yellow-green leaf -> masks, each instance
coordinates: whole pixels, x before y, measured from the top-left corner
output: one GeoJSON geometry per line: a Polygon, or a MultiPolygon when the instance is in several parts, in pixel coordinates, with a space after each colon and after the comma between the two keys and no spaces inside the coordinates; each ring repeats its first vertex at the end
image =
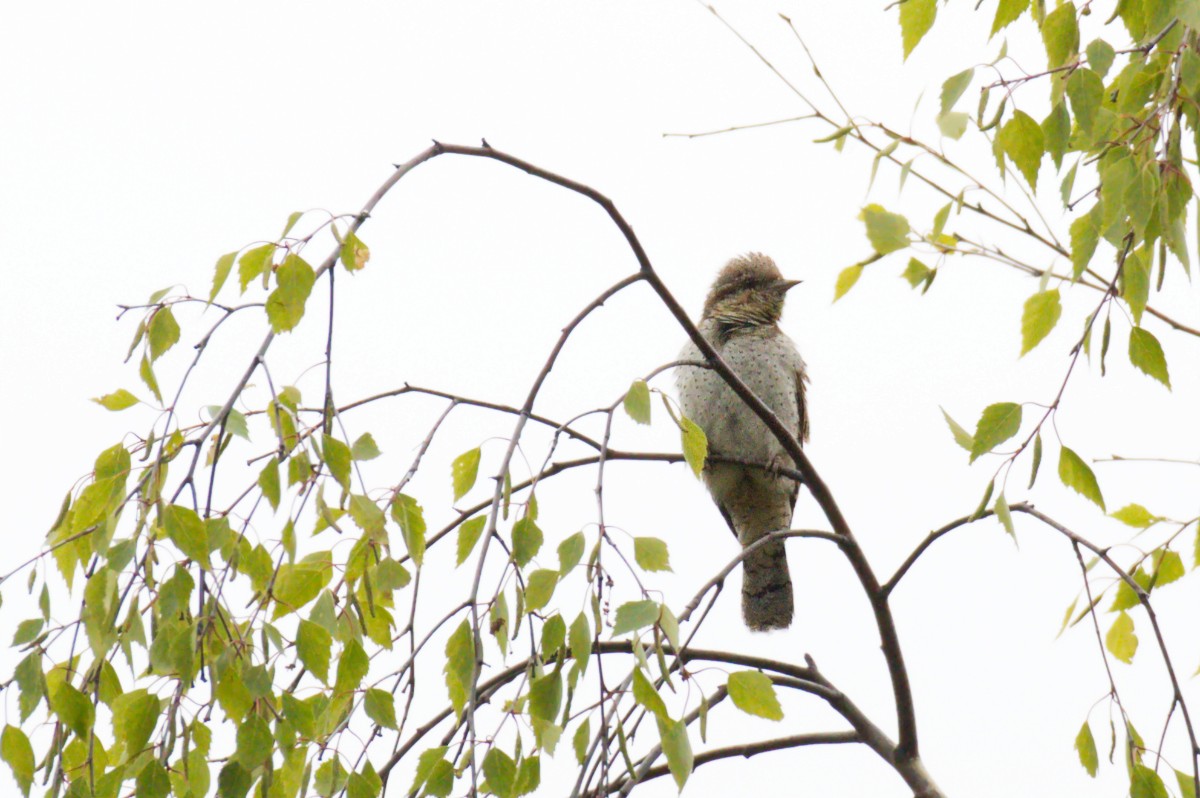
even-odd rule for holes
{"type": "Polygon", "coordinates": [[[445,651],[447,658],[444,668],[445,680],[452,706],[456,714],[461,713],[467,702],[469,687],[474,672],[475,658],[474,638],[468,619],[464,619],[447,641],[445,651]]]}
{"type": "Polygon", "coordinates": [[[668,545],[660,539],[652,537],[635,537],[634,541],[635,559],[639,566],[645,571],[670,571],[668,545]]]}
{"type": "Polygon", "coordinates": [[[1021,406],[1014,403],[1006,402],[989,405],[980,416],[972,442],[970,462],[972,462],[983,454],[992,451],[996,446],[1014,436],[1019,430],[1022,414],[1021,406]]]}
{"type": "Polygon", "coordinates": [[[585,545],[585,536],[581,530],[563,540],[559,545],[557,549],[559,564],[559,572],[564,578],[581,560],[585,545]]]}
{"type": "Polygon", "coordinates": [[[636,380],[632,384],[626,394],[623,403],[625,411],[631,419],[640,424],[651,424],[651,406],[649,389],[647,383],[643,380],[636,380]]]}
{"type": "Polygon", "coordinates": [[[210,303],[214,300],[223,286],[230,272],[237,254],[236,250],[219,257],[215,267],[213,280],[208,301],[210,303]]]}
{"type": "Polygon", "coordinates": [[[845,268],[841,271],[836,279],[834,299],[835,302],[848,292],[854,285],[860,277],[864,268],[862,264],[855,264],[845,268]]]}
{"type": "Polygon", "coordinates": [[[948,425],[957,444],[968,452],[972,451],[974,444],[974,437],[969,433],[951,417],[947,413],[944,408],[939,408],[943,414],[944,418],[948,425]]]}
{"type": "Polygon", "coordinates": [[[1159,341],[1153,334],[1141,327],[1133,327],[1130,334],[1129,349],[1130,361],[1135,367],[1164,384],[1167,388],[1171,388],[1170,378],[1164,352],[1159,341]]]}
{"type": "Polygon", "coordinates": [[[930,279],[932,272],[924,263],[915,258],[911,258],[901,276],[915,289],[920,285],[930,279]]]}
{"type": "Polygon", "coordinates": [[[1061,449],[1058,470],[1060,480],[1066,485],[1098,505],[1101,509],[1105,510],[1104,500],[1093,470],[1076,453],[1064,445],[1061,449]]]}
{"type": "Polygon", "coordinates": [[[452,463],[452,482],[455,501],[459,500],[469,492],[476,482],[481,456],[481,449],[477,447],[458,456],[452,463]]]}
{"type": "Polygon", "coordinates": [[[994,511],[997,518],[1001,523],[1007,533],[1016,541],[1015,530],[1012,519],[1010,509],[1003,492],[996,499],[994,506],[994,511]]]}
{"type": "Polygon", "coordinates": [[[692,772],[694,761],[693,753],[688,736],[687,727],[682,720],[668,722],[658,719],[657,723],[660,735],[663,752],[667,760],[668,768],[681,792],[692,772]]]}
{"type": "Polygon", "coordinates": [[[238,261],[240,291],[244,293],[250,282],[260,275],[267,269],[276,247],[275,243],[268,243],[248,250],[243,253],[238,261]]]}
{"type": "Polygon", "coordinates": [[[1121,611],[1106,635],[1105,642],[1107,648],[1112,655],[1119,660],[1126,663],[1131,663],[1138,647],[1138,639],[1134,631],[1134,621],[1126,612],[1121,611]]]}
{"type": "Polygon", "coordinates": [[[331,633],[321,626],[311,621],[301,620],[298,625],[295,642],[296,652],[301,664],[311,673],[324,683],[328,683],[332,638],[331,633]]]}
{"type": "Polygon", "coordinates": [[[352,273],[362,269],[368,261],[370,256],[369,248],[352,231],[347,233],[342,243],[339,255],[341,261],[346,270],[352,273]]]}
{"type": "Polygon", "coordinates": [[[1091,777],[1096,777],[1099,761],[1095,741],[1086,719],[1075,740],[1075,747],[1081,764],[1091,777]]]}
{"type": "Polygon", "coordinates": [[[189,508],[177,505],[170,505],[163,510],[163,525],[168,536],[185,556],[200,564],[206,570],[210,570],[207,529],[204,523],[196,513],[189,508]]]}
{"type": "Polygon", "coordinates": [[[423,516],[423,509],[416,499],[405,494],[397,494],[392,501],[390,510],[393,518],[400,527],[409,555],[413,560],[414,564],[420,567],[423,563],[423,557],[426,546],[426,523],[423,516]]]}
{"type": "Polygon", "coordinates": [[[887,211],[877,204],[870,204],[862,209],[858,218],[865,223],[868,238],[873,248],[878,254],[883,255],[906,248],[909,244],[910,225],[904,216],[887,211]]]}
{"type": "Polygon", "coordinates": [[[486,526],[487,516],[478,516],[472,518],[460,525],[457,537],[457,552],[456,567],[460,566],[466,561],[486,526]]]}
{"type": "Polygon", "coordinates": [[[1090,134],[1096,121],[1097,113],[1103,102],[1104,85],[1100,76],[1090,68],[1082,67],[1073,71],[1067,81],[1066,90],[1076,122],[1084,133],[1090,134]]]}
{"type": "Polygon", "coordinates": [[[1066,64],[1069,58],[1078,52],[1079,44],[1079,31],[1074,3],[1069,0],[1046,16],[1042,26],[1042,35],[1047,55],[1049,68],[1053,69],[1066,64]]]}
{"type": "Polygon", "coordinates": [[[364,708],[367,716],[379,726],[395,730],[398,729],[393,696],[390,692],[376,688],[367,689],[364,699],[364,708]]]}
{"type": "Polygon", "coordinates": [[[1089,67],[1101,77],[1105,76],[1111,66],[1115,56],[1114,48],[1101,38],[1091,41],[1085,50],[1089,67]]]}
{"type": "Polygon", "coordinates": [[[259,473],[257,483],[262,491],[262,495],[270,504],[273,510],[277,510],[281,499],[281,493],[278,456],[271,458],[259,473]]]}
{"type": "Polygon", "coordinates": [[[997,136],[996,143],[999,148],[1019,170],[1031,187],[1036,190],[1037,179],[1041,160],[1045,151],[1043,133],[1040,125],[1028,115],[1018,109],[1002,128],[997,136]]]}
{"type": "Polygon", "coordinates": [[[666,704],[643,671],[641,667],[635,667],[632,676],[632,691],[635,701],[659,718],[665,721],[670,720],[666,704]]]}
{"type": "Polygon", "coordinates": [[[371,433],[367,432],[362,434],[354,442],[351,447],[351,456],[354,461],[367,461],[379,457],[381,453],[371,433]]]}
{"type": "Polygon", "coordinates": [[[544,569],[538,569],[529,574],[526,585],[525,598],[525,609],[529,612],[540,610],[548,604],[557,584],[559,574],[556,570],[544,569]]]}
{"type": "Polygon", "coordinates": [[[266,310],[272,329],[276,333],[287,332],[295,328],[304,315],[306,303],[315,281],[315,274],[311,266],[297,255],[290,253],[276,269],[277,288],[267,297],[266,310]]]}
{"type": "Polygon", "coordinates": [[[515,522],[512,532],[512,556],[515,563],[522,568],[529,563],[539,550],[544,540],[544,534],[531,517],[527,516],[515,522]]]}
{"type": "Polygon", "coordinates": [[[954,75],[943,82],[940,94],[940,114],[944,115],[952,110],[954,106],[969,85],[973,77],[974,69],[973,67],[954,75]]]}
{"type": "Polygon", "coordinates": [[[1099,206],[1095,206],[1087,213],[1076,218],[1070,225],[1071,258],[1073,269],[1073,277],[1077,280],[1083,275],[1095,252],[1100,236],[1097,210],[1099,206]]]}
{"type": "Polygon", "coordinates": [[[0,736],[0,755],[10,768],[19,788],[25,796],[29,795],[33,779],[35,763],[35,756],[29,739],[20,728],[7,724],[0,736]]]}
{"type": "Polygon", "coordinates": [[[686,417],[680,417],[681,427],[682,447],[685,460],[695,475],[699,477],[704,467],[707,456],[707,438],[705,432],[696,424],[686,417]]]}
{"type": "Polygon", "coordinates": [[[1110,514],[1114,518],[1134,528],[1146,528],[1157,522],[1158,518],[1142,505],[1135,503],[1131,503],[1110,514]]]}
{"type": "Polygon", "coordinates": [[[331,474],[344,490],[350,490],[351,460],[351,450],[343,441],[327,434],[322,436],[322,456],[331,474]]]}
{"type": "Polygon", "coordinates": [[[937,9],[936,0],[901,0],[899,12],[899,20],[901,28],[904,59],[906,59],[921,40],[931,28],[935,20],[937,9]]]}
{"type": "Polygon", "coordinates": [[[1150,276],[1150,265],[1143,247],[1128,254],[1122,268],[1121,295],[1129,305],[1135,324],[1141,324],[1141,319],[1149,298],[1150,276]]]}
{"type": "Polygon", "coordinates": [[[92,401],[111,411],[120,411],[136,405],[139,401],[136,396],[124,389],[118,389],[117,391],[98,397],[92,399],[92,401]]]}
{"type": "Polygon", "coordinates": [[[759,671],[739,671],[730,674],[728,678],[728,695],[736,707],[749,714],[777,721],[782,720],[784,715],[770,678],[759,671]]]}
{"type": "Polygon", "coordinates": [[[660,607],[657,602],[648,599],[644,600],[626,602],[618,607],[612,633],[613,637],[654,624],[658,619],[660,612],[660,607]]]}
{"type": "Polygon", "coordinates": [[[147,334],[150,350],[150,361],[156,360],[173,346],[180,339],[180,328],[173,315],[172,308],[163,306],[156,311],[150,321],[147,334]]]}
{"type": "Polygon", "coordinates": [[[1021,355],[1026,354],[1045,338],[1054,327],[1061,316],[1062,308],[1058,288],[1047,291],[1041,291],[1032,295],[1025,303],[1021,322],[1022,342],[1021,355]]]}
{"type": "Polygon", "coordinates": [[[993,36],[998,32],[1019,18],[1028,8],[1031,0],[1000,0],[989,36],[993,36]]]}

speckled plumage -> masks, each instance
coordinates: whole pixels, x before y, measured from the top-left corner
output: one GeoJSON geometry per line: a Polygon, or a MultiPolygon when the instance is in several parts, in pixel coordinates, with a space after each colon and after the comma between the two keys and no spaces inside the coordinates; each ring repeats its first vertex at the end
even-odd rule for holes
{"type": "MultiPolygon", "coordinates": [[[[807,438],[808,424],[805,409],[805,365],[793,342],[778,328],[785,292],[797,283],[783,279],[774,262],[763,254],[753,253],[731,260],[717,276],[706,300],[699,330],[735,372],[802,442],[807,438]]],[[[712,369],[681,367],[676,372],[682,412],[706,431],[710,452],[775,467],[792,464],[776,437],[712,369]]],[[[702,476],[723,516],[744,548],[769,532],[789,527],[799,487],[793,480],[760,468],[709,462],[702,476]]],[[[751,553],[743,562],[743,617],[749,628],[759,631],[789,627],[793,614],[792,589],[783,542],[778,540],[751,553]]],[[[680,360],[704,360],[703,353],[690,341],[681,351],[680,360]]]]}

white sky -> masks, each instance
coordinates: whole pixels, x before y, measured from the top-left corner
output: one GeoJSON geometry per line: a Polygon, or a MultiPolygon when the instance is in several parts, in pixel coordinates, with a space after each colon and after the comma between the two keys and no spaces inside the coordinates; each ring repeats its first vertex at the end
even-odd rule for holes
{"type": "MultiPolygon", "coordinates": [[[[9,564],[34,555],[66,489],[129,428],[154,419],[146,408],[112,415],[86,400],[122,386],[146,396],[133,368],[120,364],[136,321],[114,324],[115,308],[175,282],[204,295],[217,255],[277,233],[290,211],[318,207],[353,213],[399,163],[438,140],[492,145],[595,187],[615,200],[678,298],[696,312],[715,270],[732,254],[761,249],[804,283],[790,298],[784,324],[811,366],[812,457],[884,578],[928,530],[973,510],[994,465],[966,466],[937,409],[940,404],[968,427],[988,403],[1052,399],[1093,292],[1064,290],[1064,322],[1036,351],[1018,362],[1020,305],[1036,283],[983,261],[951,262],[923,299],[898,278],[907,254],[873,265],[846,300],[830,305],[837,272],[870,253],[856,213],[867,200],[902,209],[923,228],[941,203],[911,182],[898,200],[896,170],[884,165],[869,195],[866,151],[810,143],[830,131],[812,122],[691,140],[661,136],[795,116],[806,110],[714,17],[694,2],[664,3],[560,4],[209,3],[195,13],[164,4],[28,4],[8,9],[0,34],[0,253],[5,289],[0,297],[1,412],[8,421],[3,496],[9,564]]],[[[363,274],[338,277],[337,377],[343,402],[407,382],[517,404],[561,327],[594,295],[636,266],[599,208],[499,164],[444,157],[415,171],[382,204],[361,234],[374,255],[363,274]]],[[[1086,777],[1071,748],[1079,724],[1108,686],[1085,624],[1055,641],[1062,613],[1080,585],[1072,551],[1056,537],[1018,517],[1019,552],[994,522],[981,523],[934,548],[896,593],[895,610],[913,683],[926,765],[949,796],[1118,794],[1124,767],[1105,764],[1098,784],[1086,777]]],[[[970,4],[957,4],[905,65],[894,13],[881,2],[724,4],[721,10],[785,72],[830,110],[778,10],[796,21],[825,73],[854,112],[937,141],[933,121],[939,80],[993,53],[985,44],[989,7],[964,32],[970,4]]],[[[891,734],[891,704],[873,623],[848,569],[826,545],[790,543],[798,621],[789,632],[763,637],[742,631],[733,587],[696,643],[797,660],[806,652],[891,734]]],[[[1057,431],[1084,457],[1151,454],[1196,457],[1197,417],[1180,409],[1196,391],[1195,343],[1162,335],[1172,367],[1173,394],[1123,363],[1121,330],[1107,381],[1082,372],[1069,388],[1057,431]]],[[[684,468],[612,464],[606,493],[611,524],[669,541],[674,571],[657,585],[678,606],[735,552],[719,514],[684,468]]],[[[640,286],[614,300],[582,329],[548,384],[538,411],[559,418],[611,401],[633,380],[676,355],[683,335],[640,286]]],[[[902,782],[864,749],[839,746],[702,766],[687,794],[906,795],[902,782]]],[[[1097,465],[1110,510],[1134,500],[1181,519],[1197,512],[1187,469],[1097,465]]],[[[414,488],[433,520],[449,517],[448,460],[507,427],[466,412],[429,453],[427,481],[414,488]]],[[[384,406],[361,419],[402,471],[439,406],[417,402],[384,406]]],[[[1126,533],[1055,482],[1051,446],[1032,500],[1084,534],[1115,543],[1126,533]]],[[[591,473],[545,486],[564,493],[544,508],[548,547],[594,520],[591,473]]],[[[219,404],[262,334],[248,321],[208,361],[193,400],[219,404]]],[[[1116,666],[1153,738],[1168,700],[1145,628],[1138,669],[1116,666]]],[[[319,374],[299,375],[320,358],[323,323],[278,343],[283,375],[319,402],[319,374]]],[[[1197,600],[1195,584],[1165,590],[1160,606],[1180,669],[1192,672],[1200,647],[1178,611],[1197,600]]],[[[746,723],[737,727],[757,739],[830,726],[829,713],[813,702],[789,699],[784,724],[746,723]]],[[[652,431],[619,421],[617,447],[665,450],[678,444],[658,404],[652,431]]],[[[28,614],[20,577],[5,585],[2,639],[28,614]]],[[[200,327],[186,329],[160,380],[181,368],[200,327]]],[[[801,498],[796,526],[822,526],[812,499],[801,498]]],[[[1026,459],[1010,480],[1009,500],[1025,499],[1026,459]]],[[[1045,206],[1053,211],[1057,182],[1044,167],[1045,206]]],[[[990,175],[986,155],[948,147],[990,175]]],[[[482,473],[497,462],[504,444],[490,440],[482,473]]],[[[1102,749],[1107,708],[1091,714],[1102,749]]],[[[1196,324],[1194,293],[1177,311],[1196,324]]],[[[15,694],[6,691],[3,711],[16,720],[15,694]]],[[[390,485],[398,472],[378,472],[374,485],[390,485]]],[[[674,794],[664,779],[645,794],[674,794]]],[[[59,621],[77,604],[59,599],[59,621]]],[[[18,659],[0,655],[5,674],[18,659]]]]}

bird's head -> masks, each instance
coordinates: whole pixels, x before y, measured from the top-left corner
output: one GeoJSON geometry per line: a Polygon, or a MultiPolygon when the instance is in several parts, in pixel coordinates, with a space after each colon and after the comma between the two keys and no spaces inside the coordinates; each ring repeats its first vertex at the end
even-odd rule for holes
{"type": "Polygon", "coordinates": [[[774,325],[780,320],[786,292],[802,281],[784,279],[774,261],[769,257],[760,253],[751,253],[730,260],[719,272],[708,294],[703,311],[703,318],[716,320],[724,326],[739,327],[774,325]]]}

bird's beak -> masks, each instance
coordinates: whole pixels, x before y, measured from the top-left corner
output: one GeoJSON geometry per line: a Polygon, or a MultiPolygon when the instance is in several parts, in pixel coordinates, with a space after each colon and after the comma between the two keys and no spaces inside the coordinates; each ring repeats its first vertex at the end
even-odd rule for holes
{"type": "Polygon", "coordinates": [[[802,280],[780,280],[779,283],[780,288],[785,292],[802,283],[802,280]]]}

